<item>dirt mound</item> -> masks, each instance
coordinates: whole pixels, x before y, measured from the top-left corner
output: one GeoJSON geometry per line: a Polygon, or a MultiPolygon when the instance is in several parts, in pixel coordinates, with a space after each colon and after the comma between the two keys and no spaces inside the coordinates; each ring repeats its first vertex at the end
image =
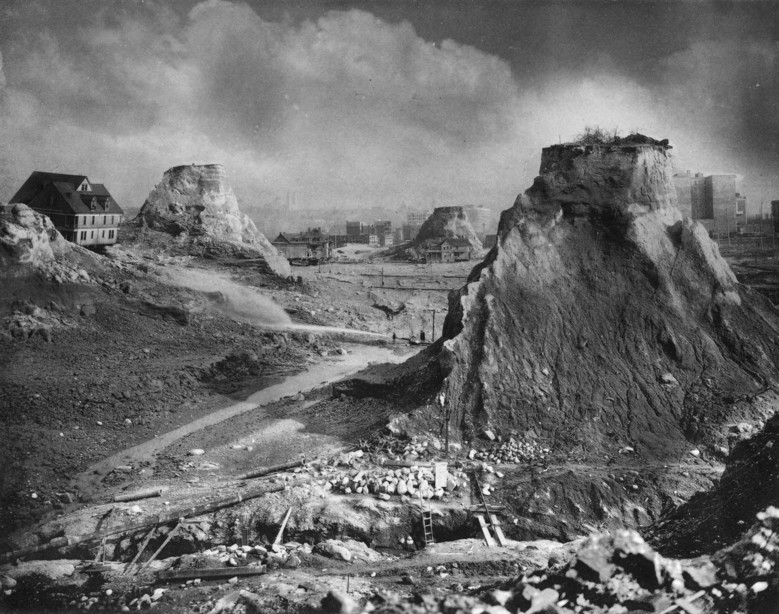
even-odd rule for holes
{"type": "Polygon", "coordinates": [[[226,178],[226,174],[221,164],[177,166],[166,171],[161,182],[152,190],[135,220],[134,224],[179,237],[180,244],[209,249],[216,253],[224,251],[227,256],[242,255],[264,260],[271,271],[283,276],[290,275],[289,263],[275,249],[247,215],[240,212],[237,200],[226,178]]]}
{"type": "Polygon", "coordinates": [[[409,246],[404,246],[403,251],[406,255],[421,258],[425,256],[426,249],[432,244],[446,238],[452,239],[459,238],[466,239],[474,252],[482,252],[483,246],[469,220],[465,207],[451,206],[435,208],[432,214],[422,225],[417,236],[409,246]]]}
{"type": "MultiPolygon", "coordinates": [[[[650,538],[664,553],[688,556],[711,552],[733,542],[740,537],[757,512],[771,505],[779,507],[779,415],[769,420],[762,431],[753,437],[739,442],[731,452],[726,469],[717,485],[709,491],[697,495],[667,516],[649,531],[650,538]]],[[[742,425],[735,425],[735,431],[742,425]]]]}
{"type": "Polygon", "coordinates": [[[13,275],[26,275],[33,271],[44,273],[48,277],[57,281],[89,281],[89,272],[100,271],[103,267],[97,256],[86,249],[65,240],[62,235],[58,232],[49,218],[37,213],[23,203],[0,205],[0,268],[4,276],[13,275]]]}
{"type": "Polygon", "coordinates": [[[671,165],[665,145],[630,143],[626,145],[560,145],[543,149],[541,170],[532,187],[501,217],[498,244],[472,273],[467,286],[451,296],[438,363],[450,370],[443,386],[454,422],[466,438],[473,438],[487,428],[496,433],[530,435],[555,450],[594,460],[628,447],[644,460],[680,459],[698,446],[725,446],[724,423],[750,413],[753,397],[778,383],[779,349],[774,342],[779,326],[777,311],[762,297],[740,285],[701,225],[683,218],[676,207],[671,165]]]}

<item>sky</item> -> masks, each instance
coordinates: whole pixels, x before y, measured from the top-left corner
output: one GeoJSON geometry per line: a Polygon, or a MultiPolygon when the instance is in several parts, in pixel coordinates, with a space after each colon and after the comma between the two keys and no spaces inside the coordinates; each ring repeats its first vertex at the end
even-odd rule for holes
{"type": "Polygon", "coordinates": [[[538,172],[541,147],[575,138],[588,125],[670,139],[679,170],[738,173],[753,211],[772,198],[779,199],[779,2],[466,0],[307,1],[215,0],[2,0],[0,10],[0,201],[7,201],[33,169],[86,174],[94,182],[105,183],[122,206],[137,210],[167,168],[188,163],[223,163],[243,209],[251,213],[294,192],[298,207],[383,207],[476,204],[499,210],[508,208],[538,172]]]}

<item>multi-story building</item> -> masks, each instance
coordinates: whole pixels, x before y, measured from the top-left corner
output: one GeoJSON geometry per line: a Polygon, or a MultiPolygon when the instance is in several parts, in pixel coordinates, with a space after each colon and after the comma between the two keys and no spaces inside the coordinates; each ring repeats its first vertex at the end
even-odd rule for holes
{"type": "Polygon", "coordinates": [[[379,236],[381,242],[386,234],[392,232],[392,222],[388,220],[378,220],[373,223],[373,232],[379,236]]]}
{"type": "Polygon", "coordinates": [[[350,221],[346,220],[346,235],[350,237],[358,237],[364,233],[364,226],[362,222],[358,221],[350,221]]]}
{"type": "Polygon", "coordinates": [[[402,225],[403,237],[406,241],[415,239],[418,234],[421,227],[431,214],[427,211],[423,212],[408,212],[406,223],[402,225]]]}
{"type": "Polygon", "coordinates": [[[736,176],[731,174],[711,175],[704,176],[700,173],[692,174],[688,172],[674,175],[674,181],[677,193],[677,205],[683,214],[702,223],[712,234],[723,235],[737,231],[746,224],[746,198],[736,193],[736,176]]]}
{"type": "Polygon", "coordinates": [[[112,197],[104,185],[90,182],[87,176],[34,171],[9,202],[26,204],[35,211],[49,217],[54,225],[64,238],[79,245],[94,246],[116,244],[119,225],[123,219],[123,210],[112,197]]]}

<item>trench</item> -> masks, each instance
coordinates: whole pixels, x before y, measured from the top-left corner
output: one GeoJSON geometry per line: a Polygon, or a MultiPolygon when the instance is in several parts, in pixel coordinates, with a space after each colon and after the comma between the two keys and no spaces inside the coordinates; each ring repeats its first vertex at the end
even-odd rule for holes
{"type": "MultiPolygon", "coordinates": [[[[158,559],[196,554],[221,545],[263,545],[269,549],[279,529],[278,524],[259,521],[246,524],[246,510],[238,506],[192,519],[191,528],[177,532],[158,555],[158,559]]],[[[297,528],[293,525],[285,531],[282,543],[295,542],[313,545],[329,539],[350,539],[363,542],[379,553],[402,557],[424,548],[424,536],[419,508],[398,503],[398,522],[378,530],[360,528],[360,522],[338,525],[323,525],[316,528],[297,528]],[[399,542],[408,536],[412,537],[414,545],[409,547],[399,542]]],[[[433,532],[437,544],[482,536],[475,519],[468,511],[455,507],[438,507],[433,517],[433,532]]],[[[106,542],[106,560],[127,563],[136,557],[150,531],[140,530],[130,534],[121,535],[106,542]]],[[[146,561],[165,541],[176,522],[157,527],[138,560],[139,565],[146,561]]],[[[88,560],[94,558],[97,553],[97,544],[92,541],[69,548],[68,556],[88,560]]]]}

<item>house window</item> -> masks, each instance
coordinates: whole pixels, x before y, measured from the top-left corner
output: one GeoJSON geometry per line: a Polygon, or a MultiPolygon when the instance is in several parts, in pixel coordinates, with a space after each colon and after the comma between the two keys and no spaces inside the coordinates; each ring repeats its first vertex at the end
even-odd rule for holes
{"type": "Polygon", "coordinates": [[[91,223],[93,226],[95,223],[95,216],[92,216],[91,223]]]}
{"type": "Polygon", "coordinates": [[[114,230],[109,230],[109,239],[113,239],[114,237],[114,230]]]}
{"type": "Polygon", "coordinates": [[[81,234],[81,239],[82,241],[86,240],[87,231],[82,231],[81,234]]]}
{"type": "Polygon", "coordinates": [[[113,226],[114,222],[114,217],[112,214],[111,219],[111,223],[113,226]]]}
{"type": "Polygon", "coordinates": [[[102,230],[101,233],[101,238],[105,238],[105,230],[102,230]]]}
{"type": "Polygon", "coordinates": [[[103,218],[103,222],[104,226],[106,224],[107,216],[104,215],[103,218]]]}
{"type": "Polygon", "coordinates": [[[90,236],[90,238],[94,238],[94,231],[91,231],[90,236]]]}

